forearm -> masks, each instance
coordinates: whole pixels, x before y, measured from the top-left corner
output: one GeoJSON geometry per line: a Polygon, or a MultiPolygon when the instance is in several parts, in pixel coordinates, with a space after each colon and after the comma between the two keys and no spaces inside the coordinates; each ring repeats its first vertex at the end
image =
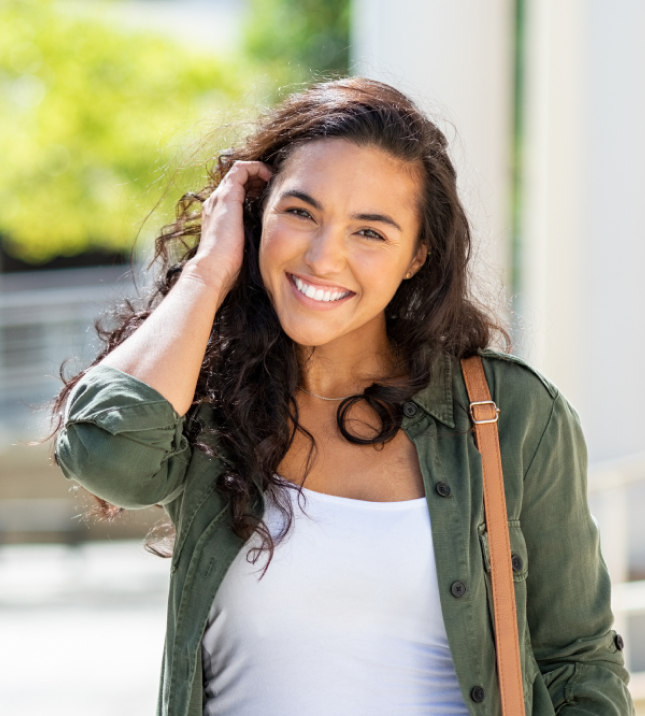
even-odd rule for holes
{"type": "Polygon", "coordinates": [[[260,162],[240,162],[235,163],[218,187],[204,203],[201,212],[201,236],[195,257],[187,262],[176,284],[155,310],[135,332],[103,359],[101,363],[133,376],[153,388],[169,402],[180,416],[185,415],[193,402],[195,391],[216,313],[242,266],[244,247],[243,206],[247,193],[257,197],[272,175],[272,171],[260,162]]]}
{"type": "Polygon", "coordinates": [[[227,292],[227,288],[216,273],[202,263],[189,262],[174,287],[141,326],[102,360],[100,364],[113,367],[137,378],[156,390],[169,401],[179,415],[184,415],[192,403],[199,375],[215,316],[227,292]]]}

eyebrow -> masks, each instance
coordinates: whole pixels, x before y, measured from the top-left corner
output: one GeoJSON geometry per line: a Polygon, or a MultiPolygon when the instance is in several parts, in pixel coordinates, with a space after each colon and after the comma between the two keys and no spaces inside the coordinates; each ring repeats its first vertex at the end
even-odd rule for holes
{"type": "MultiPolygon", "coordinates": [[[[357,220],[384,223],[402,231],[401,227],[390,215],[375,213],[356,213],[351,215],[351,220],[357,220]]],[[[296,198],[310,205],[320,211],[324,210],[322,204],[306,193],[298,190],[289,190],[281,194],[280,200],[288,198],[296,198]]]]}
{"type": "Polygon", "coordinates": [[[304,192],[297,190],[290,190],[286,191],[280,195],[280,200],[282,200],[290,197],[299,199],[304,202],[310,205],[320,211],[324,210],[322,204],[309,195],[304,192]]]}
{"type": "Polygon", "coordinates": [[[402,232],[402,229],[398,223],[394,219],[387,215],[381,214],[352,214],[351,218],[354,220],[358,220],[372,222],[378,222],[390,225],[402,232]]]}

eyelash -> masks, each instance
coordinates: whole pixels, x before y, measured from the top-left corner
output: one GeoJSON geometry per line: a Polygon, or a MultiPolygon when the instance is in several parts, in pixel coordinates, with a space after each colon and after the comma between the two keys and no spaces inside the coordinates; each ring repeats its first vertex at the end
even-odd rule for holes
{"type": "MultiPolygon", "coordinates": [[[[357,233],[362,234],[367,238],[370,238],[374,240],[385,241],[385,238],[380,234],[372,229],[362,229],[357,233]],[[368,237],[368,233],[372,235],[368,237]]],[[[289,208],[285,210],[285,213],[292,214],[301,218],[312,218],[310,214],[305,209],[299,208],[289,208]]]]}
{"type": "Polygon", "coordinates": [[[301,218],[312,218],[310,214],[305,210],[301,208],[288,208],[290,209],[286,209],[285,213],[290,213],[294,215],[298,216],[301,218]]]}
{"type": "Polygon", "coordinates": [[[358,232],[364,234],[362,235],[366,235],[366,238],[371,238],[375,240],[381,241],[385,241],[385,238],[380,234],[372,229],[363,229],[358,232]],[[368,232],[372,234],[374,235],[372,236],[367,236],[368,232]]]}

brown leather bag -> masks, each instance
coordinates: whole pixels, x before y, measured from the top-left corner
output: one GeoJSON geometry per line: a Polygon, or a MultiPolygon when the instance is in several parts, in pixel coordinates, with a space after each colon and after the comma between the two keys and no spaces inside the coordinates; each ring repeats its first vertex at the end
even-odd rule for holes
{"type": "Polygon", "coordinates": [[[497,425],[499,410],[492,400],[480,356],[475,355],[461,361],[462,368],[470,402],[469,413],[474,426],[477,446],[482,456],[485,519],[488,533],[494,613],[497,668],[501,694],[502,716],[524,716],[525,710],[512,563],[502,466],[497,425]]]}

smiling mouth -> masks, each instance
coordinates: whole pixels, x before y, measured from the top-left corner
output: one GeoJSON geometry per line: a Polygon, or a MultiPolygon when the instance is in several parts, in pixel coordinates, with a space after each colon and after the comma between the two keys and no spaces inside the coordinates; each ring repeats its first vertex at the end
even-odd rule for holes
{"type": "Polygon", "coordinates": [[[294,275],[290,275],[291,280],[299,292],[312,300],[322,302],[330,302],[339,301],[351,295],[352,291],[344,291],[337,289],[326,289],[308,284],[294,275]]]}

